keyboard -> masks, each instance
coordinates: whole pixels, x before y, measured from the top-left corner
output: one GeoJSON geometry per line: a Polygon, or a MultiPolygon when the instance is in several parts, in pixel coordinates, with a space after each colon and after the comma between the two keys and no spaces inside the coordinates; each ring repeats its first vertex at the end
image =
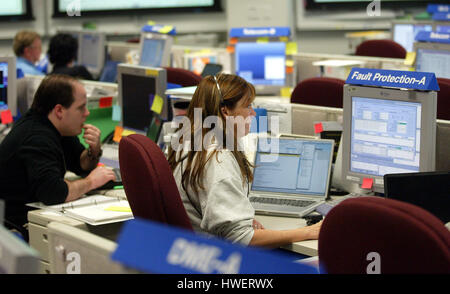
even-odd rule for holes
{"type": "Polygon", "coordinates": [[[96,189],[97,190],[108,190],[112,189],[117,186],[122,186],[122,180],[120,172],[120,169],[114,168],[113,167],[113,171],[116,177],[116,180],[114,181],[110,181],[106,183],[102,186],[96,189]]]}
{"type": "Polygon", "coordinates": [[[315,203],[315,201],[301,200],[285,199],[265,197],[250,197],[249,200],[254,203],[270,204],[279,205],[283,205],[297,207],[306,207],[314,203],[315,203]]]}
{"type": "Polygon", "coordinates": [[[326,203],[321,204],[317,207],[316,207],[315,211],[324,216],[335,206],[342,202],[343,201],[350,198],[354,198],[359,197],[366,196],[368,195],[362,195],[351,193],[346,195],[337,197],[335,199],[324,202],[326,203]]]}

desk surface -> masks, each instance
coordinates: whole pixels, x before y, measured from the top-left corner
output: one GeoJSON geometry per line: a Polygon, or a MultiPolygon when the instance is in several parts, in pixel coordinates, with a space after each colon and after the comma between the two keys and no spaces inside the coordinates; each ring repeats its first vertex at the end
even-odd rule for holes
{"type": "MultiPolygon", "coordinates": [[[[266,229],[280,230],[284,230],[293,229],[306,226],[306,221],[302,218],[281,217],[277,216],[255,215],[255,219],[261,223],[266,229]]],[[[307,240],[305,241],[297,242],[283,246],[281,248],[297,253],[310,256],[318,256],[318,240],[307,240]]]]}

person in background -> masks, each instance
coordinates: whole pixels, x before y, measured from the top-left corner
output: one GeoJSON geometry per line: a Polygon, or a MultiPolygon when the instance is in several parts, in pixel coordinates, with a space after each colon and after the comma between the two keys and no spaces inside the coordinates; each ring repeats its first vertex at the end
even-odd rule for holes
{"type": "Polygon", "coordinates": [[[50,62],[53,66],[52,74],[58,73],[59,74],[64,74],[81,79],[86,80],[94,80],[94,79],[90,72],[82,65],[75,65],[78,49],[78,42],[73,36],[69,34],[65,34],[61,33],[54,36],[50,40],[48,52],[47,52],[50,62]]]}
{"type": "Polygon", "coordinates": [[[282,245],[309,239],[318,239],[321,222],[315,224],[311,226],[288,230],[270,230],[266,229],[254,219],[255,212],[248,198],[250,183],[253,179],[252,166],[242,151],[237,148],[239,139],[248,134],[250,130],[249,118],[256,115],[251,105],[255,97],[255,90],[253,86],[237,75],[220,74],[219,76],[206,76],[197,87],[189,106],[187,116],[191,125],[180,139],[180,146],[187,146],[187,151],[170,145],[168,160],[178,187],[182,201],[195,231],[207,233],[215,236],[246,245],[259,246],[274,248],[282,245]],[[201,148],[194,147],[197,135],[203,138],[212,131],[212,127],[206,127],[205,120],[213,117],[218,118],[220,123],[214,123],[215,127],[222,136],[209,137],[207,142],[203,139],[201,148]],[[244,125],[230,123],[228,119],[232,119],[236,122],[240,116],[245,121],[244,125]],[[233,137],[233,143],[224,142],[233,137]],[[194,114],[196,108],[201,118],[194,114]]]}
{"type": "Polygon", "coordinates": [[[26,75],[46,75],[42,71],[38,69],[35,65],[39,60],[42,52],[42,44],[41,39],[39,34],[33,31],[19,31],[15,36],[13,42],[13,50],[17,58],[16,67],[22,71],[26,75]]]}
{"type": "Polygon", "coordinates": [[[76,200],[86,193],[103,185],[109,181],[115,179],[114,172],[109,168],[97,166],[101,155],[100,130],[94,126],[84,123],[88,115],[86,92],[82,84],[72,76],[54,74],[45,76],[36,92],[31,108],[23,117],[14,124],[12,129],[2,142],[0,147],[0,199],[5,200],[5,227],[18,230],[28,241],[28,232],[25,226],[27,222],[27,212],[32,209],[25,204],[35,202],[41,202],[48,206],[76,200]],[[78,180],[70,181],[64,178],[67,170],[86,177],[78,180]],[[87,150],[80,142],[78,136],[84,130],[83,138],[88,146],[87,150]]]}

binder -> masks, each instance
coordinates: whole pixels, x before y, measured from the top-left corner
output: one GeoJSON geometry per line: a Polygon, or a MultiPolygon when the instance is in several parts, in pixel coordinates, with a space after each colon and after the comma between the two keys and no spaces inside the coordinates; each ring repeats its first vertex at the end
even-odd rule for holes
{"type": "Polygon", "coordinates": [[[94,226],[118,222],[128,220],[133,218],[132,211],[126,198],[120,197],[115,197],[100,195],[94,195],[90,196],[84,197],[74,201],[55,205],[47,206],[40,202],[29,203],[27,206],[54,211],[66,216],[73,218],[94,226]]]}

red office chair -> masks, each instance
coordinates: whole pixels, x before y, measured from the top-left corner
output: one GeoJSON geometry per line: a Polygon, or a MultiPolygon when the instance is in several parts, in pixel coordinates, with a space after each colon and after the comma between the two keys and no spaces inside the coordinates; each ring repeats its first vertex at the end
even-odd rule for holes
{"type": "Polygon", "coordinates": [[[389,58],[405,58],[407,53],[406,49],[399,44],[394,41],[386,39],[380,40],[367,40],[358,45],[356,49],[355,55],[362,56],[384,57],[389,58]]]}
{"type": "Polygon", "coordinates": [[[345,200],[331,210],[327,215],[322,225],[319,237],[319,261],[325,272],[333,274],[365,274],[368,270],[374,270],[377,262],[382,274],[391,273],[399,273],[403,274],[414,273],[450,273],[450,232],[438,218],[421,208],[411,204],[391,199],[376,197],[360,197],[345,200]]]}
{"type": "Polygon", "coordinates": [[[121,138],[119,146],[119,160],[122,179],[125,191],[134,216],[180,227],[193,231],[192,226],[182,203],[177,186],[168,163],[161,150],[153,141],[143,135],[135,134],[121,138]]]}
{"type": "Polygon", "coordinates": [[[180,68],[165,67],[165,68],[167,72],[167,82],[170,83],[181,85],[183,87],[195,86],[199,84],[202,79],[202,77],[188,70],[180,68]]]}
{"type": "Polygon", "coordinates": [[[437,94],[437,118],[440,119],[446,120],[450,120],[450,79],[441,78],[437,78],[440,90],[437,94]]]}
{"type": "Polygon", "coordinates": [[[303,80],[295,87],[291,95],[291,103],[296,103],[313,105],[330,107],[341,108],[343,107],[343,87],[346,81],[339,79],[335,78],[321,77],[316,77],[303,80]]]}

